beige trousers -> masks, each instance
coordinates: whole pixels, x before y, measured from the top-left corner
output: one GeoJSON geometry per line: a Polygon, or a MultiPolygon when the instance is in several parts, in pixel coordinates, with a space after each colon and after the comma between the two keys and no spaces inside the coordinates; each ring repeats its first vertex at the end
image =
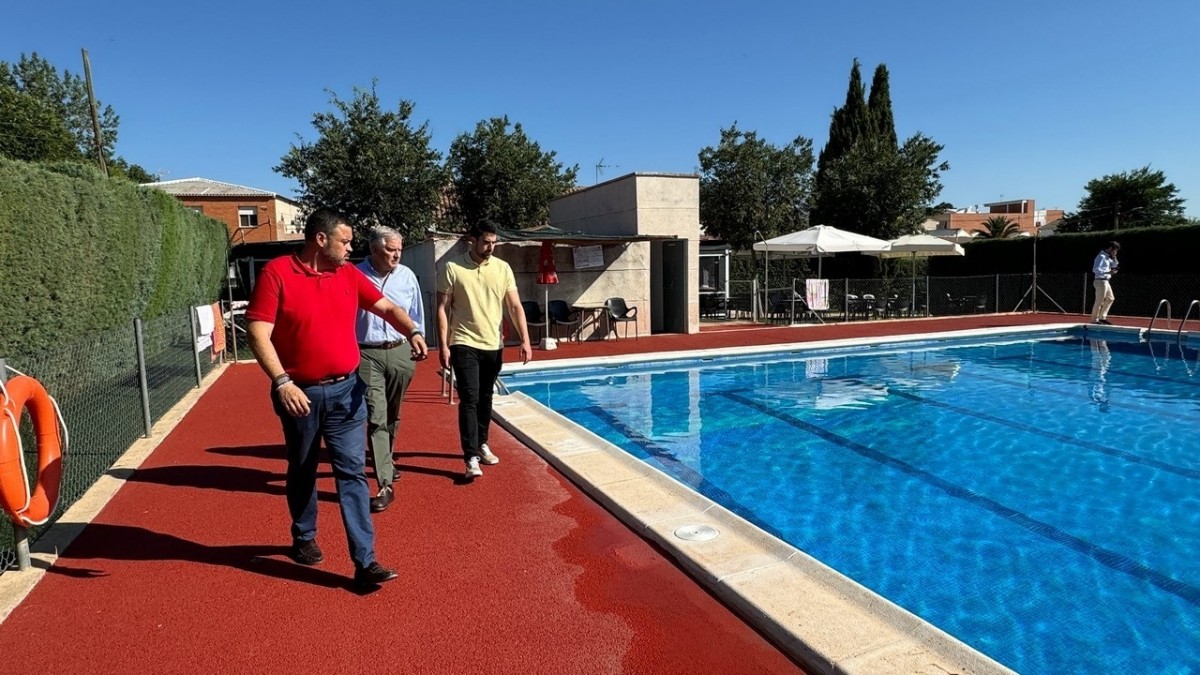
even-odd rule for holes
{"type": "Polygon", "coordinates": [[[1107,319],[1108,313],[1115,299],[1109,280],[1094,280],[1093,284],[1095,291],[1095,298],[1092,313],[1092,320],[1097,321],[1107,319]]]}

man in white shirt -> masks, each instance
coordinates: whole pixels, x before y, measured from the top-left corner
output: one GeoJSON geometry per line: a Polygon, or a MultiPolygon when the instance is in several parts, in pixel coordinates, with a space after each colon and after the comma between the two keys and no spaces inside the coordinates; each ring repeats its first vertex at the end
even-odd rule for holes
{"type": "MultiPolygon", "coordinates": [[[[386,322],[371,313],[359,310],[356,322],[356,334],[361,356],[357,374],[366,386],[368,413],[367,433],[379,492],[370,500],[370,511],[379,513],[389,507],[394,498],[395,469],[392,455],[396,433],[401,417],[402,400],[415,372],[414,354],[406,338],[386,322]]],[[[376,226],[369,234],[370,257],[357,267],[380,291],[385,297],[406,311],[416,326],[416,334],[424,334],[423,313],[419,286],[415,274],[400,263],[403,245],[402,236],[393,228],[376,226]]]]}
{"type": "Polygon", "coordinates": [[[1093,323],[1109,325],[1112,323],[1106,318],[1115,299],[1110,282],[1111,277],[1116,273],[1119,265],[1117,258],[1120,247],[1118,242],[1113,241],[1108,244],[1107,248],[1098,253],[1094,261],[1092,270],[1094,277],[1093,285],[1095,292],[1095,298],[1092,313],[1093,323]]]}

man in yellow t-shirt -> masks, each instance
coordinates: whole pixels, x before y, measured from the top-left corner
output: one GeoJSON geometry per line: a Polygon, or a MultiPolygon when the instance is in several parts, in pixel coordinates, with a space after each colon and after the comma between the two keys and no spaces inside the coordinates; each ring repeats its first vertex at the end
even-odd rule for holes
{"type": "Polygon", "coordinates": [[[492,465],[500,462],[487,444],[495,382],[501,370],[503,345],[500,328],[505,306],[521,338],[520,356],[524,364],[530,360],[532,353],[526,320],[511,267],[505,262],[493,256],[498,237],[495,226],[489,223],[471,226],[467,237],[468,253],[446,263],[438,278],[436,319],[439,343],[439,360],[443,370],[453,368],[459,399],[458,417],[461,445],[466,466],[465,477],[469,480],[482,476],[481,463],[492,465]]]}

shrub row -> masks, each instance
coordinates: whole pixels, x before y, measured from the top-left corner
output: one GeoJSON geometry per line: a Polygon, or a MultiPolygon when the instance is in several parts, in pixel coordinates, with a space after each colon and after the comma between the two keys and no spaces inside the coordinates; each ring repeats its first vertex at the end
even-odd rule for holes
{"type": "Polygon", "coordinates": [[[120,179],[109,179],[90,166],[70,164],[47,165],[0,159],[0,356],[33,355],[104,332],[138,317],[149,319],[180,308],[215,301],[224,275],[227,242],[225,225],[184,208],[173,196],[120,179]]]}
{"type": "MultiPolygon", "coordinates": [[[[1175,227],[1142,228],[1113,231],[1042,236],[1037,239],[1037,264],[1039,273],[1089,273],[1095,256],[1113,239],[1121,244],[1120,267],[1121,273],[1142,275],[1163,274],[1196,274],[1195,254],[1200,248],[1200,226],[1188,225],[1175,227]]],[[[1028,273],[1032,267],[1035,240],[1031,237],[992,240],[976,240],[964,245],[966,255],[962,257],[938,257],[930,259],[930,274],[937,276],[953,276],[1028,273]]]]}

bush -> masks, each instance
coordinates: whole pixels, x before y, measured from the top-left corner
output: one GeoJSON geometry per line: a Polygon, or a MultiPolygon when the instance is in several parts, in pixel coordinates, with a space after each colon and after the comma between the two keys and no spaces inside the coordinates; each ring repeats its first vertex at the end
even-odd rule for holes
{"type": "Polygon", "coordinates": [[[119,179],[109,179],[90,166],[66,163],[43,165],[0,159],[0,356],[31,355],[123,325],[135,317],[149,319],[187,306],[212,302],[217,296],[225,272],[226,231],[222,223],[187,210],[174,197],[119,179]]]}
{"type": "MultiPolygon", "coordinates": [[[[1195,252],[1200,246],[1200,226],[1187,226],[1127,229],[1103,232],[1062,234],[1040,237],[1037,241],[1037,264],[1040,273],[1090,273],[1094,257],[1113,240],[1120,242],[1122,247],[1120,252],[1121,272],[1125,274],[1195,274],[1195,252]]],[[[1027,273],[1032,268],[1034,238],[1022,237],[969,242],[964,247],[966,256],[960,257],[938,257],[930,259],[930,274],[936,276],[964,276],[969,275],[1027,273]]]]}

